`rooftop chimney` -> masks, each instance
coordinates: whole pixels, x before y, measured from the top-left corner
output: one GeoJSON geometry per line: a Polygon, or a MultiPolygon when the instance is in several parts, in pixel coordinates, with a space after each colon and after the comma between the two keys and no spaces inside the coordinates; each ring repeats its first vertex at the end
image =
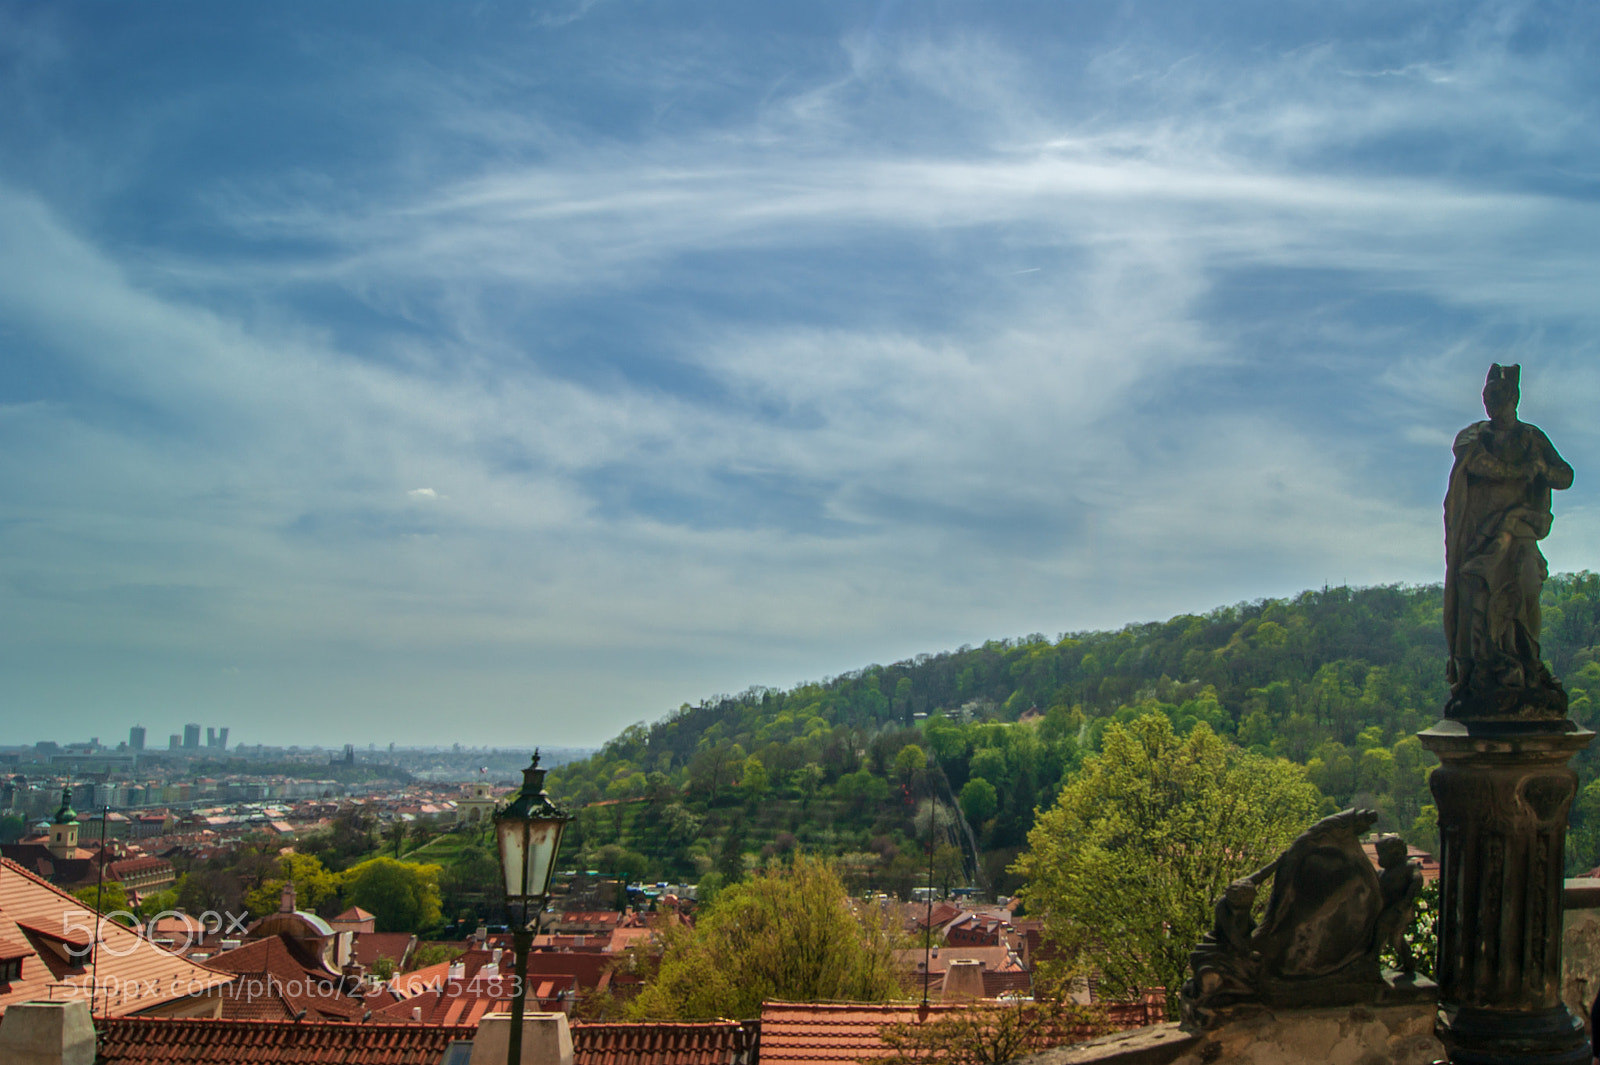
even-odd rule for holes
{"type": "Polygon", "coordinates": [[[983,998],[982,963],[975,959],[958,959],[949,960],[942,987],[941,999],[945,1002],[983,998]]]}
{"type": "Polygon", "coordinates": [[[10,1065],[95,1065],[96,1039],[86,999],[77,998],[64,1001],[26,1002],[11,1004],[0,1021],[0,1060],[10,1065]]]}
{"type": "Polygon", "coordinates": [[[285,882],[281,895],[279,913],[291,913],[297,911],[295,883],[291,879],[285,882]]]}
{"type": "MultiPolygon", "coordinates": [[[[536,1012],[524,1015],[521,1065],[573,1065],[573,1048],[568,1019],[564,1013],[536,1012]]],[[[473,1040],[471,1065],[499,1065],[507,1061],[511,1016],[497,1013],[484,1016],[473,1040]]]]}

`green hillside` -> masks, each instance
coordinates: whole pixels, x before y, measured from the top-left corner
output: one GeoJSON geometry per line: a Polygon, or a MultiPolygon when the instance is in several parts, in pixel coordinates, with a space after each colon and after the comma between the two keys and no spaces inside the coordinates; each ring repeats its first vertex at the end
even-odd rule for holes
{"type": "MultiPolygon", "coordinates": [[[[1107,723],[1159,711],[1182,733],[1202,722],[1239,745],[1303,763],[1331,809],[1355,803],[1379,809],[1382,829],[1401,831],[1424,847],[1433,844],[1426,774],[1434,763],[1413,735],[1436,719],[1446,696],[1440,587],[1327,588],[1110,631],[1031,636],[881,665],[785,691],[763,688],[683,706],[655,724],[631,726],[592,757],[551,772],[551,793],[582,809],[571,838],[575,856],[587,866],[649,879],[734,878],[753,861],[797,847],[838,857],[855,886],[903,892],[925,878],[925,797],[936,799],[939,879],[973,879],[1002,894],[1014,886],[1005,870],[1043,806],[1098,741],[1107,723]],[[921,768],[931,750],[935,769],[921,768]]],[[[1589,722],[1600,687],[1600,577],[1587,572],[1554,577],[1545,585],[1544,654],[1571,694],[1573,718],[1589,722]]],[[[1599,784],[1579,800],[1570,865],[1587,867],[1600,859],[1599,784]]],[[[1576,761],[1583,785],[1595,781],[1600,758],[1588,751],[1576,761]]]]}

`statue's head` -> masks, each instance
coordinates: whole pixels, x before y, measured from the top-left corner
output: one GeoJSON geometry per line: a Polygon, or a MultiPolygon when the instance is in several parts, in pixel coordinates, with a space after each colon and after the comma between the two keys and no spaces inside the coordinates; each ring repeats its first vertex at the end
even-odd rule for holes
{"type": "Polygon", "coordinates": [[[1257,896],[1257,886],[1250,880],[1242,878],[1230,883],[1224,893],[1228,902],[1237,910],[1246,911],[1253,905],[1257,896]]]}
{"type": "Polygon", "coordinates": [[[1380,866],[1386,869],[1403,864],[1408,858],[1408,848],[1403,838],[1397,835],[1391,834],[1379,839],[1376,844],[1377,854],[1380,866]]]}
{"type": "Polygon", "coordinates": [[[1520,365],[1503,366],[1492,363],[1483,391],[1483,399],[1486,412],[1493,418],[1497,417],[1515,419],[1516,410],[1520,397],[1520,365]]]}

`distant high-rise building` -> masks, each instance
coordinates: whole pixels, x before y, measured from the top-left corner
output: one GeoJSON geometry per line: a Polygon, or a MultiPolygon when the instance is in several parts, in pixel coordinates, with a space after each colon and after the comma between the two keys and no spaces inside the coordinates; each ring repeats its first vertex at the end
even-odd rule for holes
{"type": "Polygon", "coordinates": [[[183,747],[186,749],[198,749],[200,744],[200,725],[191,723],[184,726],[183,741],[183,747]]]}
{"type": "Polygon", "coordinates": [[[130,729],[129,738],[129,748],[135,751],[143,751],[145,748],[146,736],[146,731],[144,727],[140,725],[136,725],[130,729]]]}
{"type": "Polygon", "coordinates": [[[218,747],[222,750],[227,750],[229,739],[229,727],[223,727],[219,729],[218,740],[218,747]]]}
{"type": "Polygon", "coordinates": [[[355,753],[353,744],[346,744],[344,748],[344,763],[347,765],[353,765],[355,761],[355,753]]]}
{"type": "Polygon", "coordinates": [[[206,727],[206,748],[217,748],[217,736],[215,727],[206,727]]]}
{"type": "Polygon", "coordinates": [[[181,750],[182,737],[177,734],[172,734],[169,738],[169,749],[173,751],[181,750]]]}

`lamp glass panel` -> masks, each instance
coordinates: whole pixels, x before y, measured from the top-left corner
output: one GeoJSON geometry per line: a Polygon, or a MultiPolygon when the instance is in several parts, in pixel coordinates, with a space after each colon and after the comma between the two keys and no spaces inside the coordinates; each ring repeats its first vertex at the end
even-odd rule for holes
{"type": "Polygon", "coordinates": [[[525,855],[526,850],[525,839],[526,823],[521,821],[497,821],[495,825],[499,843],[505,894],[509,897],[520,897],[524,894],[522,878],[526,862],[525,855]]]}
{"type": "Polygon", "coordinates": [[[527,893],[542,895],[548,890],[548,883],[564,826],[564,820],[534,821],[529,825],[528,842],[526,855],[527,869],[527,893]]]}

